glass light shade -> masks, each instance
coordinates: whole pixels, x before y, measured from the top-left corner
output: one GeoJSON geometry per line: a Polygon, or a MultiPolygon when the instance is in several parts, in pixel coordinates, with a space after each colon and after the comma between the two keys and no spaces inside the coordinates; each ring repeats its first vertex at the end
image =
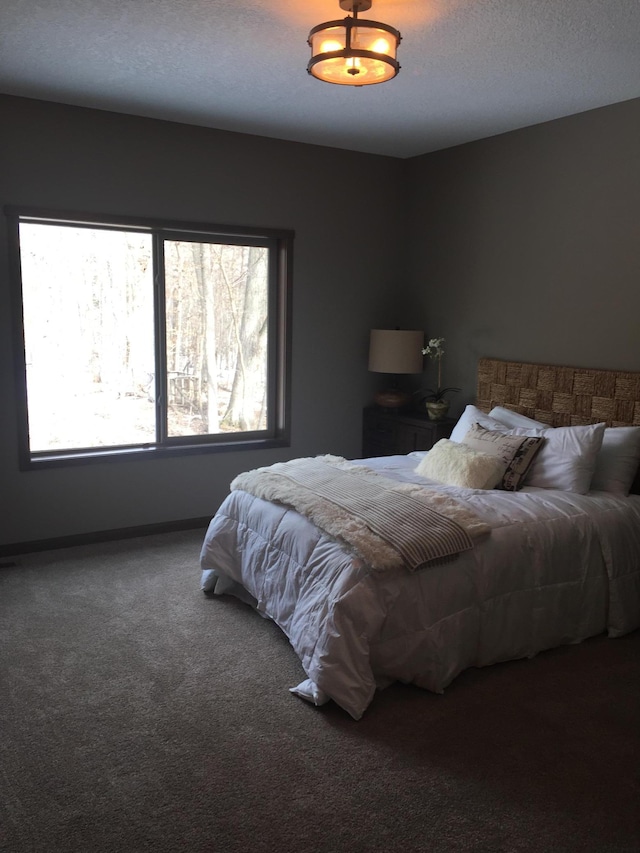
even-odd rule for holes
{"type": "Polygon", "coordinates": [[[320,80],[341,85],[362,86],[383,82],[396,76],[400,68],[396,57],[398,45],[401,39],[400,33],[392,27],[378,22],[348,17],[341,21],[331,21],[314,27],[309,34],[308,42],[311,48],[311,58],[308,65],[308,72],[320,80]]]}

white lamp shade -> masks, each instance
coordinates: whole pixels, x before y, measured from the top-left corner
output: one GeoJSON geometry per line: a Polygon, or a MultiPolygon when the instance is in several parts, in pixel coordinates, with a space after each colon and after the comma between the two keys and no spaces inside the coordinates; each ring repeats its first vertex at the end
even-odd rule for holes
{"type": "Polygon", "coordinates": [[[415,330],[386,330],[376,329],[370,331],[369,371],[382,373],[403,374],[421,373],[423,369],[423,361],[422,350],[424,343],[424,332],[415,330]]]}

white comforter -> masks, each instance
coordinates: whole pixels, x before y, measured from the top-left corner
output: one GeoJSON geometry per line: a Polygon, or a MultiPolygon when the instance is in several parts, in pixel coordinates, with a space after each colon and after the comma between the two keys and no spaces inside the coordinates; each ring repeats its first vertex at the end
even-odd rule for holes
{"type": "Polygon", "coordinates": [[[587,495],[531,488],[516,492],[470,490],[436,484],[414,473],[422,453],[360,461],[388,478],[425,484],[466,501],[493,531],[451,562],[410,573],[404,569],[376,572],[296,512],[238,491],[231,493],[209,525],[201,553],[202,587],[207,593],[231,593],[252,604],[262,614],[274,620],[288,636],[308,676],[298,692],[320,702],[329,697],[358,720],[379,688],[399,679],[440,693],[463,669],[534,655],[544,649],[582,640],[606,630],[612,638],[640,627],[640,496],[622,498],[602,493],[587,495]]]}

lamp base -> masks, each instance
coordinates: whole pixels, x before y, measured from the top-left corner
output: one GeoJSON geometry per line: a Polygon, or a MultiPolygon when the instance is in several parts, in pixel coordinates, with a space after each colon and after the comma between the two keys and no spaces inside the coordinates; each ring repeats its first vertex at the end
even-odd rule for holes
{"type": "Polygon", "coordinates": [[[374,400],[376,404],[384,408],[400,408],[408,404],[411,398],[410,395],[397,389],[389,389],[375,393],[374,400]]]}

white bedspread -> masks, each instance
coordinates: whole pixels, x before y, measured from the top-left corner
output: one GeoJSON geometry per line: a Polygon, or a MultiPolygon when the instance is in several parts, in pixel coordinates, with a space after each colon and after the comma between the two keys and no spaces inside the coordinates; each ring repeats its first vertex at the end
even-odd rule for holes
{"type": "Polygon", "coordinates": [[[438,491],[384,477],[379,472],[335,456],[296,459],[239,474],[230,485],[231,491],[242,490],[255,496],[289,506],[357,554],[373,568],[384,569],[405,566],[412,571],[438,559],[450,557],[473,547],[472,536],[487,535],[490,527],[478,519],[465,504],[447,497],[438,491]]]}
{"type": "Polygon", "coordinates": [[[319,702],[328,696],[358,720],[379,688],[399,679],[440,693],[464,669],[533,655],[542,650],[582,640],[606,630],[613,638],[640,627],[640,496],[622,498],[602,493],[585,495],[530,488],[517,492],[468,490],[438,485],[414,473],[421,453],[362,461],[368,466],[398,481],[424,484],[469,503],[470,508],[493,529],[491,534],[449,563],[410,573],[404,568],[378,573],[296,512],[237,491],[230,494],[210,524],[201,553],[202,587],[206,592],[231,593],[254,605],[260,613],[275,620],[290,640],[308,676],[307,693],[319,702]]]}

